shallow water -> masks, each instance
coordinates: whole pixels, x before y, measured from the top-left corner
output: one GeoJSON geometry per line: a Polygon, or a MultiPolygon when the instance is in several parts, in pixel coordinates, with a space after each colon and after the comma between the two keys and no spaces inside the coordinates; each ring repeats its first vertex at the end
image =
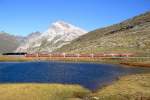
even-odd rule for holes
{"type": "Polygon", "coordinates": [[[146,72],[150,72],[150,69],[148,68],[131,68],[123,67],[115,65],[102,64],[98,64],[78,63],[71,63],[53,62],[0,62],[0,83],[54,83],[73,84],[78,84],[83,86],[92,90],[94,90],[99,87],[100,87],[104,84],[109,83],[116,79],[120,76],[129,74],[146,72]]]}

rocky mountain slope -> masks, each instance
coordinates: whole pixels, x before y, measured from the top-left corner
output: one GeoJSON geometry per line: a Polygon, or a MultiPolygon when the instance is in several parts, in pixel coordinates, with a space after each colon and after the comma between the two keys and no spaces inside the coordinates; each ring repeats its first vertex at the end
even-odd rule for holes
{"type": "Polygon", "coordinates": [[[36,32],[37,33],[33,33],[27,37],[26,41],[18,47],[17,51],[20,52],[32,52],[30,53],[39,52],[51,52],[63,46],[64,45],[68,44],[73,40],[79,37],[80,36],[85,35],[83,34],[88,33],[82,29],[79,28],[68,23],[62,21],[58,21],[58,22],[53,23],[49,28],[48,30],[42,33],[36,32]]]}
{"type": "Polygon", "coordinates": [[[57,52],[61,52],[78,53],[94,53],[110,51],[113,52],[145,52],[149,53],[150,51],[150,12],[149,12],[142,14],[133,18],[126,20],[118,24],[117,24],[107,27],[95,30],[84,35],[74,40],[69,44],[65,45],[59,49],[57,49],[57,52]]]}
{"type": "Polygon", "coordinates": [[[14,36],[4,32],[0,32],[0,53],[11,52],[15,51],[16,49],[19,45],[22,40],[23,42],[23,37],[20,37],[14,36]]]}

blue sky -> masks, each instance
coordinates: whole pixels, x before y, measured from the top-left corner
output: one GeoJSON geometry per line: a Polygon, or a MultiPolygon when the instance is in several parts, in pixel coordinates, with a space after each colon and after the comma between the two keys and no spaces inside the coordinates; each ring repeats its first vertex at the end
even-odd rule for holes
{"type": "Polygon", "coordinates": [[[0,31],[5,31],[15,35],[20,35],[25,36],[32,32],[36,31],[40,31],[42,32],[46,30],[50,25],[52,23],[58,20],[63,20],[70,23],[80,27],[88,31],[94,30],[94,29],[111,25],[122,21],[126,19],[145,12],[150,10],[150,0],[0,0],[0,31]]]}

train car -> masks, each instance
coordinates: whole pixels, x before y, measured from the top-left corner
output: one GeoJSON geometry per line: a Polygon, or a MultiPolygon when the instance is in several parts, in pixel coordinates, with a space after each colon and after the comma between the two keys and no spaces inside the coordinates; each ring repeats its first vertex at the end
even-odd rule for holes
{"type": "Polygon", "coordinates": [[[93,56],[94,58],[105,57],[103,53],[101,54],[94,54],[93,56]]]}
{"type": "Polygon", "coordinates": [[[80,54],[79,57],[86,57],[84,58],[88,57],[92,57],[92,55],[90,54],[80,54]]]}
{"type": "Polygon", "coordinates": [[[78,57],[78,54],[65,54],[65,57],[78,57]]]}
{"type": "Polygon", "coordinates": [[[50,57],[50,55],[48,54],[44,54],[40,53],[39,52],[38,57],[50,57]]]}
{"type": "Polygon", "coordinates": [[[64,54],[57,53],[59,54],[55,53],[57,54],[51,54],[51,57],[64,57],[64,54]]]}
{"type": "Polygon", "coordinates": [[[25,57],[38,57],[38,55],[36,54],[26,54],[25,57]]]}
{"type": "Polygon", "coordinates": [[[107,57],[120,57],[121,55],[117,53],[106,53],[102,56],[107,57]]]}
{"type": "Polygon", "coordinates": [[[108,53],[103,55],[105,56],[103,57],[130,57],[134,55],[130,53],[108,53]]]}
{"type": "Polygon", "coordinates": [[[133,57],[135,55],[131,53],[125,53],[120,55],[122,56],[120,57],[133,57]]]}

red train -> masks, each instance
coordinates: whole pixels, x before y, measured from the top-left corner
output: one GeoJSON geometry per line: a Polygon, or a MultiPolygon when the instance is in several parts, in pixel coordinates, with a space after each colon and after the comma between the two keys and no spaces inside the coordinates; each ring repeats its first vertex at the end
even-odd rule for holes
{"type": "Polygon", "coordinates": [[[80,58],[78,57],[83,58],[81,57],[86,58],[93,58],[108,57],[130,57],[134,56],[134,54],[128,53],[106,53],[92,54],[72,54],[58,53],[49,54],[45,53],[39,53],[35,54],[25,54],[25,57],[65,57],[63,58],[68,57],[68,58],[71,57],[77,58],[76,57],[80,58]]]}

